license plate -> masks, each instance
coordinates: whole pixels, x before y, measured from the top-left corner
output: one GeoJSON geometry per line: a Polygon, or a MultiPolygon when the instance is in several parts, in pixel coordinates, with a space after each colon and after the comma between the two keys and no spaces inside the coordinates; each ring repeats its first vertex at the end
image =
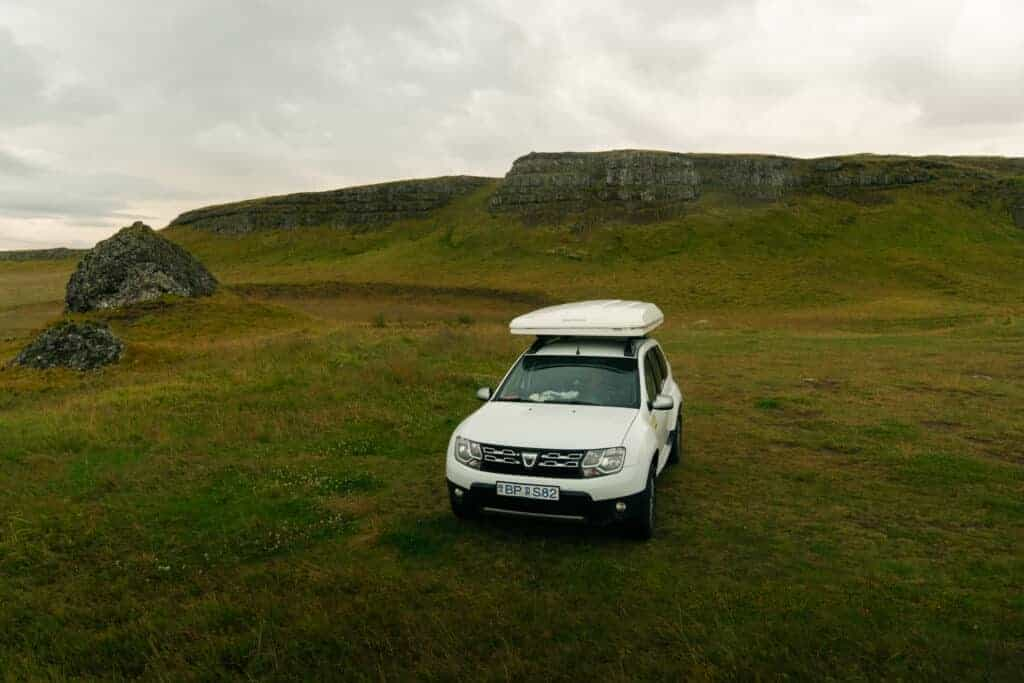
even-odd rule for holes
{"type": "Polygon", "coordinates": [[[502,496],[541,500],[558,501],[560,490],[558,486],[544,486],[505,482],[496,482],[496,491],[497,495],[502,496]]]}

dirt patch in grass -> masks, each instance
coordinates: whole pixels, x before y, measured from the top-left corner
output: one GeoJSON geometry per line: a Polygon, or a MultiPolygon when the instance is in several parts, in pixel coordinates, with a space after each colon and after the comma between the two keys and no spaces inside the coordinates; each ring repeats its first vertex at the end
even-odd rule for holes
{"type": "Polygon", "coordinates": [[[479,287],[447,287],[385,282],[363,282],[321,281],[310,283],[293,284],[287,283],[251,283],[228,286],[231,290],[241,295],[256,298],[325,298],[351,296],[364,297],[396,297],[428,300],[437,296],[488,299],[511,303],[541,305],[549,303],[550,299],[542,293],[479,287]]]}
{"type": "Polygon", "coordinates": [[[922,426],[928,429],[933,429],[945,431],[954,431],[964,426],[961,423],[944,420],[924,420],[920,422],[922,426]]]}

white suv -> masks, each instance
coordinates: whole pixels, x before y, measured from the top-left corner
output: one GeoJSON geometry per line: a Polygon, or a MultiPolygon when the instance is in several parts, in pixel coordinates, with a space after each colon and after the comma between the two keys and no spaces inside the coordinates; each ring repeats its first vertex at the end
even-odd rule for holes
{"type": "Polygon", "coordinates": [[[477,394],[486,403],[458,426],[449,441],[446,465],[447,482],[453,513],[462,518],[485,512],[603,523],[624,520],[642,539],[652,536],[655,520],[655,480],[667,465],[678,461],[681,453],[683,397],[658,342],[645,336],[664,320],[660,310],[653,304],[615,300],[577,303],[543,309],[512,320],[511,333],[536,335],[537,339],[507,373],[496,392],[484,387],[477,394]]]}

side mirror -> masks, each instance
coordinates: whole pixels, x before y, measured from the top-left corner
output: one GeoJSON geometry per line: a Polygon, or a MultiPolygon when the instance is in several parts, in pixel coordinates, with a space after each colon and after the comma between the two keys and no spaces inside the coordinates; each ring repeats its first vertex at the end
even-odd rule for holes
{"type": "Polygon", "coordinates": [[[674,399],[670,396],[662,394],[657,396],[651,404],[651,410],[656,411],[666,411],[671,410],[675,407],[674,399]]]}
{"type": "Polygon", "coordinates": [[[482,401],[489,401],[492,395],[492,391],[490,387],[482,387],[477,390],[476,395],[478,399],[482,401]]]}

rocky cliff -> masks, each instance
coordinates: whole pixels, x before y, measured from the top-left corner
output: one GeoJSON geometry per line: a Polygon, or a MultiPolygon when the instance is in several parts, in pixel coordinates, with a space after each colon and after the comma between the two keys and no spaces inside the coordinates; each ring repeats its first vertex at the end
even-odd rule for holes
{"type": "Polygon", "coordinates": [[[299,193],[207,207],[183,213],[171,222],[171,226],[188,226],[220,233],[236,234],[271,229],[288,229],[307,226],[347,226],[384,223],[399,219],[417,217],[448,204],[452,199],[469,193],[489,183],[495,179],[469,176],[454,176],[402,181],[321,192],[299,193]]]}
{"type": "Polygon", "coordinates": [[[886,200],[885,190],[921,184],[936,188],[937,192],[959,192],[976,197],[971,201],[996,202],[1007,208],[1016,224],[1024,228],[1024,199],[1018,200],[1024,176],[1024,159],[989,157],[915,157],[860,155],[807,159],[762,155],[698,154],[640,150],[618,150],[598,152],[531,153],[516,160],[503,179],[462,176],[403,181],[322,192],[292,194],[208,207],[184,213],[171,222],[171,226],[188,226],[213,232],[233,234],[311,226],[351,227],[426,216],[457,198],[486,187],[495,188],[483,201],[491,212],[541,220],[594,211],[599,215],[656,218],[682,209],[705,196],[714,196],[716,201],[747,203],[778,202],[797,194],[827,195],[872,204],[886,200]]]}
{"type": "Polygon", "coordinates": [[[517,160],[490,201],[493,210],[527,211],[554,208],[573,210],[583,209],[595,202],[608,202],[626,205],[674,203],[696,199],[700,195],[701,179],[692,161],[681,154],[662,152],[617,151],[604,153],[532,153],[517,160]]]}
{"type": "Polygon", "coordinates": [[[860,190],[896,187],[935,180],[944,162],[918,158],[852,157],[809,160],[773,156],[690,154],[635,150],[620,150],[594,153],[532,153],[517,159],[490,201],[492,211],[523,213],[578,210],[597,204],[620,206],[627,209],[679,204],[694,200],[707,191],[721,191],[738,197],[772,201],[798,189],[840,195],[860,190]]]}

